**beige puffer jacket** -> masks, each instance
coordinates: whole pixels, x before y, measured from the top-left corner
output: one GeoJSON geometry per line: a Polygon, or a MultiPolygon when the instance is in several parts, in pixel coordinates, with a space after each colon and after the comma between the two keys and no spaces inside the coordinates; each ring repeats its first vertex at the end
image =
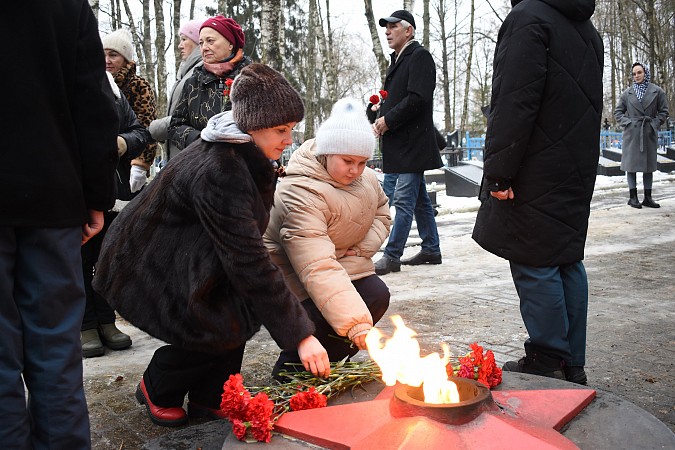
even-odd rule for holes
{"type": "Polygon", "coordinates": [[[347,186],[334,181],[314,156],[315,144],[313,139],[307,141],[293,153],[286,170],[287,174],[278,185],[268,227],[263,240],[274,262],[283,270],[288,285],[300,300],[311,298],[338,335],[350,338],[365,333],[374,325],[369,311],[351,282],[374,274],[373,257],[389,234],[391,220],[388,201],[373,171],[367,168],[362,176],[347,186]],[[353,249],[357,256],[344,256],[348,249],[353,249]]]}

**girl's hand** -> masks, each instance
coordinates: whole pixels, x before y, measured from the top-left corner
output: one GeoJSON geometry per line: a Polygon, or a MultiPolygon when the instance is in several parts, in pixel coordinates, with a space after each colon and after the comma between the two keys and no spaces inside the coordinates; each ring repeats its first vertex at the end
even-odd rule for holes
{"type": "Polygon", "coordinates": [[[330,375],[330,364],[327,352],[320,342],[312,334],[299,343],[298,348],[298,354],[305,369],[318,377],[325,378],[330,375]]]}

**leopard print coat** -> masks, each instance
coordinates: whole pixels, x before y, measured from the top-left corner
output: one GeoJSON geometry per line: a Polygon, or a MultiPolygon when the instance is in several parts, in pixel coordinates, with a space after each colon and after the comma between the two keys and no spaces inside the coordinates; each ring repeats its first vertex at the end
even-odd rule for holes
{"type": "MultiPolygon", "coordinates": [[[[130,61],[126,66],[121,68],[114,76],[114,80],[127,99],[141,124],[147,128],[153,120],[157,118],[157,108],[155,95],[148,81],[136,74],[136,64],[130,61]]],[[[154,160],[157,148],[157,143],[150,143],[142,152],[140,158],[148,170],[154,160]]]]}

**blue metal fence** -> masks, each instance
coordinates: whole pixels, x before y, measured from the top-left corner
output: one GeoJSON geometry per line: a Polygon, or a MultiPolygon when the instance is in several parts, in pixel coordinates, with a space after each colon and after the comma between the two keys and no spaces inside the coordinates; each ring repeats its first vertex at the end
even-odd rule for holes
{"type": "MultiPolygon", "coordinates": [[[[616,148],[622,148],[622,132],[602,130],[600,136],[600,147],[601,149],[613,147],[616,148]]],[[[658,136],[658,147],[663,149],[667,146],[673,145],[673,134],[671,130],[667,130],[665,131],[659,131],[658,136]]]]}
{"type": "MultiPolygon", "coordinates": [[[[471,137],[468,131],[466,132],[464,141],[462,146],[463,156],[463,160],[483,160],[483,152],[485,145],[485,137],[471,137]]],[[[620,149],[622,144],[622,132],[602,130],[600,134],[600,149],[612,147],[620,149]]],[[[660,131],[658,135],[658,146],[663,149],[667,146],[673,145],[673,133],[670,129],[665,131],[660,131]]]]}

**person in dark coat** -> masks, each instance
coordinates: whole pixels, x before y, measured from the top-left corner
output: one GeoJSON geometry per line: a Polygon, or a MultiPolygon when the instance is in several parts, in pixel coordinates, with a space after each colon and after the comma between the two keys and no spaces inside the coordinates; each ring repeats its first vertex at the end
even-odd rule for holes
{"type": "MultiPolygon", "coordinates": [[[[122,202],[117,202],[114,208],[104,213],[105,221],[102,231],[82,246],[82,264],[86,295],[86,305],[81,331],[82,354],[84,358],[99,356],[105,354],[104,343],[109,349],[120,350],[130,347],[132,343],[131,338],[116,327],[115,322],[115,312],[109,305],[106,300],[94,291],[91,285],[102,242],[110,223],[115,219],[121,207],[122,202]]],[[[133,159],[139,157],[148,144],[152,140],[148,130],[140,124],[133,110],[115,82],[111,74],[107,72],[115,98],[120,125],[117,139],[119,160],[115,176],[117,192],[116,196],[118,200],[129,201],[136,195],[131,193],[130,180],[131,163],[133,159]]]]}
{"type": "Polygon", "coordinates": [[[8,106],[1,109],[0,163],[0,446],[4,449],[91,449],[90,426],[84,390],[80,331],[85,302],[80,247],[103,228],[103,213],[114,205],[114,172],[117,161],[117,137],[118,121],[111,89],[105,74],[104,54],[95,17],[86,0],[38,1],[3,3],[0,25],[5,33],[21,37],[21,45],[3,46],[2,59],[21,69],[0,70],[0,82],[6,89],[2,97],[8,106]]]}
{"type": "Polygon", "coordinates": [[[626,172],[629,191],[629,198],[628,205],[638,209],[643,206],[653,208],[661,207],[651,197],[652,191],[653,173],[657,167],[658,130],[668,120],[668,105],[665,93],[660,87],[650,82],[650,71],[643,63],[635,62],[632,67],[633,85],[624,91],[615,110],[615,117],[619,126],[623,127],[621,170],[626,172]],[[636,172],[643,172],[644,199],[642,203],[638,201],[636,172]]]}
{"type": "Polygon", "coordinates": [[[178,426],[188,421],[182,406],[187,394],[189,416],[217,418],[224,417],[220,407],[223,384],[230,375],[240,372],[245,344],[263,325],[282,349],[297,349],[304,367],[319,376],[329,375],[330,367],[326,351],[314,336],[314,325],[296,297],[287,288],[282,271],[273,264],[262,240],[268,221],[276,184],[274,162],[291,142],[291,129],[305,114],[300,96],[278,72],[261,64],[251,64],[242,70],[232,87],[233,110],[212,117],[198,140],[176,156],[140,194],[125,207],[111,226],[104,241],[93,285],[119,313],[137,327],[168,344],[156,350],[136,391],[136,398],[146,405],[152,422],[165,426],[178,426]]]}
{"type": "Polygon", "coordinates": [[[199,36],[203,65],[195,67],[193,74],[185,83],[171,119],[168,134],[175,153],[185,148],[197,139],[210,118],[217,114],[232,109],[229,95],[230,87],[229,85],[245,66],[251,63],[250,57],[244,56],[245,34],[235,19],[216,16],[206,20],[201,26],[199,36]]]}
{"type": "Polygon", "coordinates": [[[582,262],[599,155],[599,140],[602,104],[603,43],[590,20],[595,8],[595,0],[512,0],[513,8],[500,28],[494,59],[492,94],[486,138],[483,180],[480,195],[481,202],[472,237],[486,250],[508,260],[519,297],[521,314],[529,335],[525,345],[526,356],[517,362],[507,362],[503,369],[542,375],[586,384],[585,360],[588,289],[586,273],[582,262]]]}
{"type": "MultiPolygon", "coordinates": [[[[154,92],[150,83],[136,73],[137,69],[136,64],[133,60],[133,44],[131,34],[127,29],[118,29],[102,38],[103,45],[106,56],[106,70],[112,74],[116,83],[134,111],[138,120],[144,127],[148,127],[152,121],[156,119],[156,100],[154,92]]],[[[130,172],[130,186],[131,192],[138,192],[146,183],[150,168],[154,161],[157,145],[154,141],[150,141],[140,156],[132,160],[130,172]]]]}
{"type": "Polygon", "coordinates": [[[371,103],[367,108],[367,113],[377,135],[381,136],[381,146],[384,174],[398,174],[393,199],[396,212],[391,233],[382,258],[375,263],[376,274],[381,275],[400,271],[400,265],[441,264],[442,259],[433,206],[427,193],[424,175],[425,170],[438,168],[443,165],[437,143],[433,121],[433,94],[436,84],[436,68],[432,55],[415,40],[415,21],[410,11],[400,10],[379,21],[380,26],[385,27],[389,47],[394,50],[391,55],[391,62],[384,85],[387,96],[375,109],[371,103]],[[401,260],[411,227],[414,215],[422,242],[420,252],[411,258],[401,260]]]}

